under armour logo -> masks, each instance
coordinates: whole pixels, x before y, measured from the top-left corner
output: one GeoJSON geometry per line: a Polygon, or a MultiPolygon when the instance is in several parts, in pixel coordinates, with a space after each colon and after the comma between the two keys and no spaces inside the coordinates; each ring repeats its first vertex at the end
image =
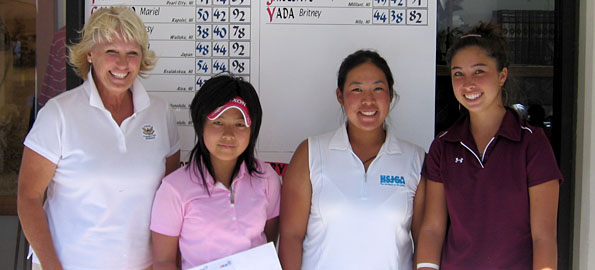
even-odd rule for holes
{"type": "Polygon", "coordinates": [[[455,163],[463,163],[463,158],[455,158],[455,163]]]}

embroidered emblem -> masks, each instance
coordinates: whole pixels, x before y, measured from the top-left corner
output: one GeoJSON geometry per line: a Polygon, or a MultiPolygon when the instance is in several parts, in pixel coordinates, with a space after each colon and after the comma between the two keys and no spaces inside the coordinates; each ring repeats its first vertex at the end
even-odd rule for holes
{"type": "Polygon", "coordinates": [[[153,126],[149,124],[142,126],[142,133],[145,140],[152,140],[156,138],[156,133],[153,126]]]}
{"type": "Polygon", "coordinates": [[[460,158],[455,158],[455,163],[459,163],[462,164],[463,162],[463,158],[462,157],[460,158]]]}
{"type": "Polygon", "coordinates": [[[384,175],[380,175],[380,185],[391,186],[405,186],[405,180],[403,176],[396,176],[384,175]]]}

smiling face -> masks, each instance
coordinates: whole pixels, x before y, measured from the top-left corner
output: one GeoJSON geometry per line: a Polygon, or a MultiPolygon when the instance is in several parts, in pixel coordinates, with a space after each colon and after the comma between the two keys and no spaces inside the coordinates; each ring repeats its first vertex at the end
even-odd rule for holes
{"type": "Polygon", "coordinates": [[[467,109],[471,113],[485,113],[494,112],[504,109],[502,98],[502,87],[506,81],[508,72],[506,67],[499,71],[497,62],[494,58],[490,57],[484,49],[476,46],[472,46],[459,50],[453,57],[451,63],[451,75],[454,94],[459,103],[467,109]]]}
{"type": "Polygon", "coordinates": [[[386,77],[381,69],[368,61],[350,70],[347,74],[345,83],[343,88],[343,92],[338,88],[336,93],[339,103],[344,107],[345,113],[348,119],[350,126],[359,129],[369,131],[381,128],[386,117],[388,115],[391,101],[390,90],[386,77]]]}
{"type": "Polygon", "coordinates": [[[87,58],[92,64],[92,73],[94,81],[99,91],[118,92],[127,91],[131,86],[138,75],[142,58],[142,51],[138,43],[131,41],[126,42],[118,36],[114,35],[111,42],[105,42],[99,43],[88,53],[87,58]]]}
{"type": "Polygon", "coordinates": [[[228,109],[216,119],[212,120],[207,119],[204,126],[203,137],[204,143],[210,154],[210,158],[213,163],[218,162],[236,162],[237,158],[245,151],[249,144],[251,132],[250,127],[246,126],[242,113],[236,109],[228,109]]]}

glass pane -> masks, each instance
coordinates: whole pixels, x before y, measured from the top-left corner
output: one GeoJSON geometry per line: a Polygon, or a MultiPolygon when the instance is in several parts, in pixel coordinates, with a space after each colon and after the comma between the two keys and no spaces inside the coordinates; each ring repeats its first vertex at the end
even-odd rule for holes
{"type": "Polygon", "coordinates": [[[22,142],[27,132],[31,118],[32,107],[35,94],[36,18],[36,6],[34,0],[24,1],[0,0],[0,214],[14,214],[17,177],[23,149],[22,142]]]}

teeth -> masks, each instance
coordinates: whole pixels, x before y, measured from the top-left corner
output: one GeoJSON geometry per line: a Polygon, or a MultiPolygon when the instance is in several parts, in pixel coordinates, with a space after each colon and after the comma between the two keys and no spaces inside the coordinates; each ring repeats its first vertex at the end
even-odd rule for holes
{"type": "Polygon", "coordinates": [[[472,100],[476,99],[482,95],[479,93],[475,93],[477,94],[467,94],[464,96],[468,99],[472,100]]]}
{"type": "Polygon", "coordinates": [[[127,73],[119,73],[111,72],[111,74],[118,78],[122,79],[126,77],[127,75],[127,73]]]}
{"type": "Polygon", "coordinates": [[[362,115],[363,114],[367,116],[371,116],[375,114],[376,112],[375,111],[371,112],[366,112],[362,111],[362,115]]]}

